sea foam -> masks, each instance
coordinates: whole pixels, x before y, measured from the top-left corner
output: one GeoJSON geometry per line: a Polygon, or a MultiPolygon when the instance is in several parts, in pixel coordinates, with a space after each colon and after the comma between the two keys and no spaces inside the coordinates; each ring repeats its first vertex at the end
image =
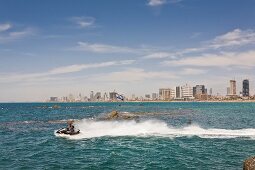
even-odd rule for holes
{"type": "Polygon", "coordinates": [[[187,136],[185,137],[197,136],[203,138],[236,138],[240,137],[254,139],[255,141],[255,129],[238,129],[234,130],[228,129],[216,129],[212,128],[206,129],[201,127],[197,125],[190,125],[185,127],[179,128],[168,126],[165,122],[158,120],[148,120],[140,122],[130,121],[98,121],[92,120],[84,119],[75,123],[75,127],[77,127],[81,132],[80,134],[71,136],[65,135],[63,136],[72,139],[80,139],[93,138],[107,136],[115,137],[122,136],[131,136],[146,137],[153,136],[164,137],[168,137],[173,138],[187,136]]]}

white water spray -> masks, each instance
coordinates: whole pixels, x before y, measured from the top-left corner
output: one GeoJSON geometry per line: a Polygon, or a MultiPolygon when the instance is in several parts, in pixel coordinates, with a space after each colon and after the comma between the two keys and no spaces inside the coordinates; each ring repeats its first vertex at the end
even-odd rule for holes
{"type": "Polygon", "coordinates": [[[137,136],[144,137],[151,136],[170,137],[172,138],[186,136],[198,136],[202,138],[232,138],[243,137],[248,138],[255,139],[255,129],[240,129],[236,130],[224,129],[206,129],[202,128],[197,125],[190,125],[186,127],[181,128],[177,128],[168,126],[165,122],[157,120],[149,120],[138,123],[134,121],[97,121],[84,119],[74,124],[81,132],[80,134],[71,136],[65,135],[63,136],[72,139],[79,139],[100,137],[107,136],[115,137],[120,136],[137,136]]]}

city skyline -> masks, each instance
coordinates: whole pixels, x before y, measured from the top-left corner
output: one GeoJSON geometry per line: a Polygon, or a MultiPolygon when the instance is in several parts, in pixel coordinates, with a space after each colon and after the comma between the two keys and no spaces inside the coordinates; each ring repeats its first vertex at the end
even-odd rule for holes
{"type": "Polygon", "coordinates": [[[142,96],[156,92],[160,88],[165,88],[188,84],[193,85],[206,85],[208,92],[211,87],[214,94],[219,93],[225,95],[231,79],[236,80],[236,93],[242,92],[243,79],[249,79],[249,91],[252,96],[255,92],[255,78],[254,74],[255,68],[255,24],[252,20],[255,16],[255,1],[251,0],[243,1],[239,0],[229,1],[217,0],[213,1],[195,0],[138,0],[120,1],[116,0],[102,1],[96,0],[74,1],[45,1],[29,0],[25,2],[0,0],[0,60],[0,102],[16,101],[20,102],[29,101],[44,101],[51,96],[62,96],[66,94],[78,94],[86,91],[88,97],[91,90],[96,91],[107,92],[115,90],[130,95],[135,94],[142,96]]]}
{"type": "Polygon", "coordinates": [[[106,92],[99,91],[95,92],[92,89],[88,97],[80,92],[79,95],[74,95],[71,93],[67,96],[62,95],[61,97],[57,96],[52,96],[45,102],[85,102],[120,101],[228,101],[230,100],[235,101],[239,100],[240,101],[245,101],[243,100],[249,101],[254,100],[255,94],[250,94],[250,88],[248,79],[244,79],[242,82],[242,87],[240,90],[236,88],[236,80],[229,80],[229,87],[227,87],[226,95],[218,94],[220,93],[214,94],[212,87],[208,90],[206,86],[202,84],[198,84],[194,86],[188,84],[176,86],[175,87],[159,88],[158,92],[152,92],[141,95],[140,96],[133,93],[132,95],[124,93],[126,92],[120,93],[114,89],[114,91],[106,92]]]}

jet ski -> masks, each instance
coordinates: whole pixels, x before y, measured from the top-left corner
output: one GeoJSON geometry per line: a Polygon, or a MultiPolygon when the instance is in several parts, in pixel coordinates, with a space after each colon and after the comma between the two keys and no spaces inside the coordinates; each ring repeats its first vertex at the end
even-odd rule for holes
{"type": "Polygon", "coordinates": [[[75,130],[73,123],[75,122],[72,120],[70,120],[68,121],[67,122],[68,125],[67,128],[63,128],[56,131],[57,134],[62,135],[76,135],[80,133],[80,132],[79,128],[78,130],[75,130]]]}
{"type": "Polygon", "coordinates": [[[57,135],[58,134],[73,135],[76,135],[80,133],[80,130],[79,129],[75,131],[76,130],[72,131],[71,131],[67,128],[63,128],[56,131],[57,135]]]}

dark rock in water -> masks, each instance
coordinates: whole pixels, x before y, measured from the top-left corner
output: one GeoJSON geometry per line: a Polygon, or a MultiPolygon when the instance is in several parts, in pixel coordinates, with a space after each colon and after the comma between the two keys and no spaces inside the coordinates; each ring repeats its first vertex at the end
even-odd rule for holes
{"type": "Polygon", "coordinates": [[[139,118],[139,116],[129,113],[125,113],[116,111],[113,111],[111,112],[104,117],[98,118],[96,119],[101,120],[136,120],[136,122],[139,118]]]}
{"type": "Polygon", "coordinates": [[[55,109],[59,109],[61,107],[59,105],[55,105],[51,108],[55,109]]]}
{"type": "Polygon", "coordinates": [[[253,157],[251,157],[245,160],[243,164],[243,170],[255,170],[255,156],[253,157]]]}
{"type": "Polygon", "coordinates": [[[117,111],[113,111],[110,113],[109,114],[107,117],[110,119],[118,118],[119,114],[117,111]]]}

